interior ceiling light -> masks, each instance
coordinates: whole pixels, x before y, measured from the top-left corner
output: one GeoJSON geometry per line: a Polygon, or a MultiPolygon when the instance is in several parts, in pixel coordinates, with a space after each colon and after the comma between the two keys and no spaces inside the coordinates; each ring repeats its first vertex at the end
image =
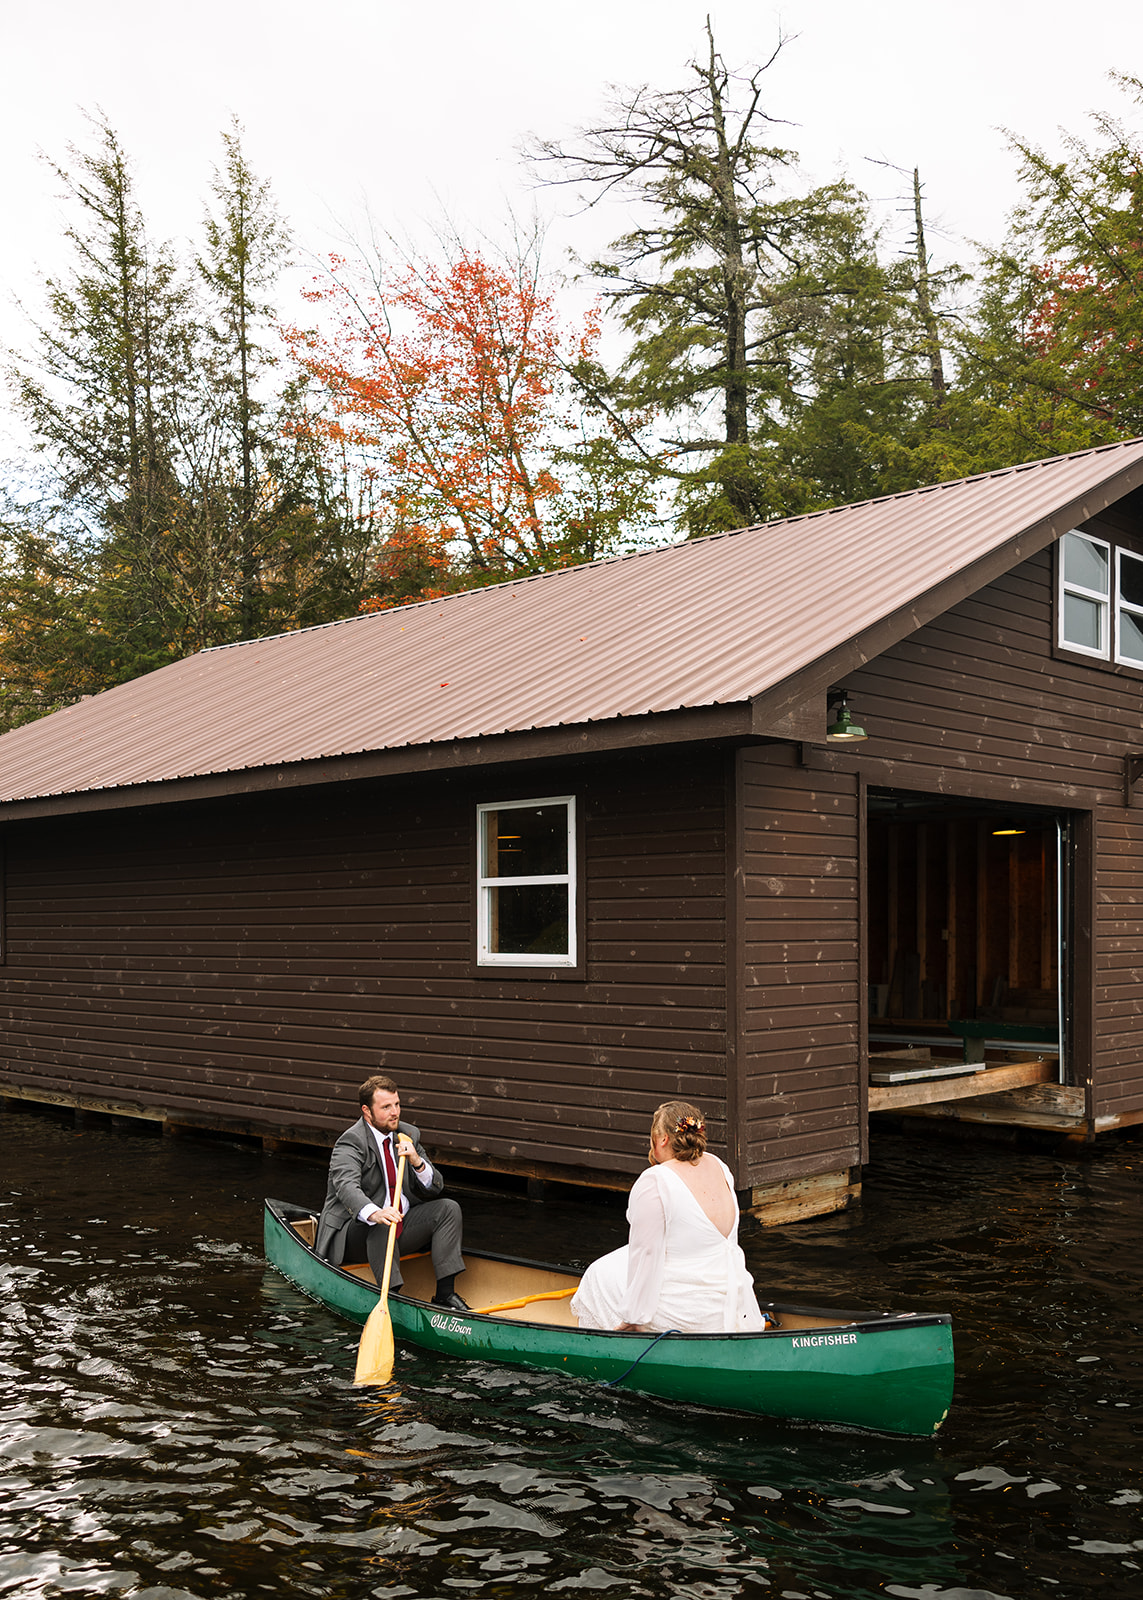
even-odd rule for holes
{"type": "Polygon", "coordinates": [[[831,691],[827,699],[827,714],[832,713],[832,719],[826,729],[826,740],[831,743],[856,742],[865,740],[868,736],[864,728],[856,723],[848,707],[846,690],[831,691]]]}
{"type": "Polygon", "coordinates": [[[1026,830],[1022,828],[1003,828],[991,831],[993,837],[999,837],[1016,836],[1025,834],[1026,830]]]}

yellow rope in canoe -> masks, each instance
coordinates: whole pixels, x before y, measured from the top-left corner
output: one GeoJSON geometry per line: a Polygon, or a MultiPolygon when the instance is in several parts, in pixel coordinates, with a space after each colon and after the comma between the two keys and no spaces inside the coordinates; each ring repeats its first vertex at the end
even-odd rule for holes
{"type": "Polygon", "coordinates": [[[501,1303],[474,1309],[474,1314],[489,1315],[511,1309],[519,1308],[537,1301],[553,1300],[571,1297],[576,1291],[578,1284],[571,1288],[557,1291],[538,1293],[501,1303]]]}

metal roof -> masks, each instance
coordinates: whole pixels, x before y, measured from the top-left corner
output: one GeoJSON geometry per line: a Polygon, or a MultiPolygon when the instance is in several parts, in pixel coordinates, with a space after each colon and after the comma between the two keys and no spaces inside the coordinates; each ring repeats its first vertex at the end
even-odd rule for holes
{"type": "Polygon", "coordinates": [[[205,651],[14,730],[0,738],[0,802],[101,790],[334,757],[753,700],[900,612],[902,635],[920,623],[907,609],[989,556],[1011,554],[1010,566],[1033,552],[1019,540],[1039,533],[1041,544],[1143,483],[1143,438],[916,491],[532,577],[300,631],[205,651]]]}

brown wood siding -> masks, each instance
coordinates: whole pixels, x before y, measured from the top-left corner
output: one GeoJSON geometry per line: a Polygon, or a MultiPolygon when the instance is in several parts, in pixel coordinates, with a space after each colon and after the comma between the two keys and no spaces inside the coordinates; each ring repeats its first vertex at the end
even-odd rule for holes
{"type": "Polygon", "coordinates": [[[852,1166],[861,1160],[859,965],[860,933],[857,782],[853,774],[805,769],[788,747],[741,752],[744,825],[743,899],[743,1052],[749,1181],[755,1185],[852,1166]]]}
{"type": "MultiPolygon", "coordinates": [[[[1090,1112],[1098,1118],[1143,1112],[1143,788],[1129,810],[1123,807],[1124,754],[1143,750],[1143,678],[1053,654],[1053,551],[1046,551],[925,627],[846,680],[852,704],[871,736],[858,755],[822,754],[816,758],[839,769],[861,767],[870,784],[1049,807],[1060,812],[1090,812],[1094,827],[1094,884],[1088,884],[1095,905],[1092,937],[1094,1081],[1090,1112]]],[[[1085,936],[1086,908],[1077,908],[1077,932],[1085,936]]],[[[1087,1074],[1082,1049],[1076,1053],[1080,1082],[1087,1074]]]]}
{"type": "Polygon", "coordinates": [[[1044,552],[846,678],[852,707],[872,737],[854,750],[754,744],[727,758],[715,745],[474,773],[402,777],[278,794],[14,823],[7,830],[7,962],[1,967],[0,1080],[95,1099],[131,1099],[176,1115],[229,1117],[272,1132],[333,1134],[352,1117],[354,1085],[370,1070],[391,1071],[441,1157],[623,1177],[641,1169],[650,1110],[666,1097],[697,1100],[721,1154],[732,1115],[734,1169],[742,1187],[837,1170],[862,1159],[862,1035],[861,784],[1043,807],[1073,814],[1078,840],[1075,1018],[1095,1053],[1073,1052],[1076,1082],[1096,1078],[1088,1112],[1098,1118],[1143,1114],[1143,784],[1130,808],[1123,807],[1123,755],[1143,751],[1143,678],[1056,656],[1052,648],[1052,553],[1044,552]],[[581,800],[586,949],[583,972],[555,978],[476,972],[473,962],[475,804],[565,792],[581,800]]]}
{"type": "Polygon", "coordinates": [[[1127,1115],[1143,1111],[1143,810],[1125,810],[1122,805],[1098,807],[1096,813],[1095,981],[1095,1116],[1102,1117],[1127,1115]]]}
{"type": "Polygon", "coordinates": [[[231,1117],[273,1131],[334,1133],[353,1119],[356,1083],[373,1070],[391,1072],[441,1158],[491,1157],[505,1164],[553,1163],[623,1175],[643,1166],[650,1111],[665,1098],[693,1097],[707,1108],[716,1145],[723,1141],[725,1054],[725,821],[723,757],[708,751],[681,762],[654,757],[590,764],[541,780],[525,769],[488,778],[363,786],[312,796],[283,796],[15,826],[8,831],[8,962],[0,971],[6,1004],[0,1035],[0,1076],[21,1085],[160,1107],[174,1115],[231,1117]],[[477,975],[472,955],[475,804],[545,794],[577,793],[585,838],[587,962],[585,979],[477,975]]]}

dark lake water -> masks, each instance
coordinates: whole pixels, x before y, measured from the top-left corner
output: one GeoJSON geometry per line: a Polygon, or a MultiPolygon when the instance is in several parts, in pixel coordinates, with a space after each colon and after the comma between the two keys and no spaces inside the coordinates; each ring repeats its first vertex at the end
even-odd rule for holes
{"type": "MultiPolygon", "coordinates": [[[[322,1165],[212,1141],[175,1141],[23,1111],[0,1116],[0,1377],[0,1598],[101,1595],[176,1600],[239,1596],[505,1597],[530,1594],[812,1600],[893,1596],[914,1600],[1069,1600],[1099,1585],[1110,1600],[1143,1595],[1143,1141],[1108,1144],[1081,1160],[993,1146],[885,1135],[877,1140],[860,1208],[782,1230],[744,1230],[744,1245],[760,1290],[839,1305],[870,1302],[953,1313],[958,1377],[951,1417],[935,1440],[921,1442],[704,1413],[589,1388],[565,1377],[461,1363],[399,1347],[393,1385],[383,1392],[353,1388],[357,1330],[308,1301],[262,1262],[262,1196],[321,1203],[322,1165]]],[[[487,1193],[462,1194],[470,1243],[579,1265],[624,1238],[623,1210],[612,1204],[548,1207],[487,1193]]]]}

